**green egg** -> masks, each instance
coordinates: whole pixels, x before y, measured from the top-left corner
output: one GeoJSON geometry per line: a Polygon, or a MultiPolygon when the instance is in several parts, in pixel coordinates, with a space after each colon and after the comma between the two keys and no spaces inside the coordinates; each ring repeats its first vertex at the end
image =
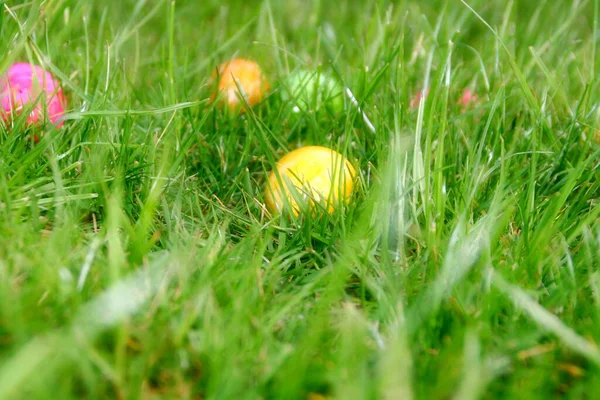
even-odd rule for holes
{"type": "Polygon", "coordinates": [[[313,114],[317,117],[329,115],[332,116],[338,116],[344,111],[344,93],[342,85],[335,79],[325,73],[318,71],[314,71],[301,70],[293,73],[286,78],[282,83],[279,90],[281,99],[283,103],[288,109],[291,116],[296,115],[300,116],[313,114]]]}

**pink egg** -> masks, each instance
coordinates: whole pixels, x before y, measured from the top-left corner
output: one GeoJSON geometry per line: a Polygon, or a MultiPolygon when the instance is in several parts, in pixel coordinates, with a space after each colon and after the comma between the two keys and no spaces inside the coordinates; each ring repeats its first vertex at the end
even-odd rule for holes
{"type": "MultiPolygon", "coordinates": [[[[476,93],[472,89],[465,88],[460,96],[457,101],[457,105],[461,106],[463,113],[470,107],[474,105],[479,99],[476,93]]],[[[410,108],[415,111],[418,108],[422,98],[424,97],[426,98],[429,94],[429,88],[419,91],[410,99],[410,108]]]]}
{"type": "Polygon", "coordinates": [[[471,105],[476,102],[477,102],[478,98],[478,97],[472,90],[468,89],[464,89],[463,93],[460,99],[459,100],[459,104],[463,106],[465,108],[471,105]]]}
{"type": "Polygon", "coordinates": [[[0,117],[5,120],[9,120],[13,114],[18,114],[25,108],[32,110],[27,121],[30,125],[46,122],[46,117],[59,128],[64,124],[62,119],[66,105],[66,100],[57,80],[48,72],[44,71],[41,67],[31,65],[27,63],[16,63],[11,66],[6,74],[0,78],[0,102],[2,107],[0,111],[0,117]]]}
{"type": "Polygon", "coordinates": [[[430,90],[429,87],[422,90],[420,90],[411,98],[410,103],[410,108],[414,110],[418,108],[421,100],[424,96],[426,98],[428,95],[430,90]]]}

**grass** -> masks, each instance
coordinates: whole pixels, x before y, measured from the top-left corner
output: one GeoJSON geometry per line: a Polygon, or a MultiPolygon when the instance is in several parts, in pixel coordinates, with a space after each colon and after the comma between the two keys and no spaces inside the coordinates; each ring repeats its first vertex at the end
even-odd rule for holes
{"type": "Polygon", "coordinates": [[[255,1],[0,1],[0,71],[19,59],[42,65],[60,79],[71,104],[64,129],[45,128],[39,143],[32,145],[23,117],[0,131],[0,399],[206,398],[367,399],[454,398],[592,398],[600,389],[600,156],[598,58],[598,0],[489,2],[481,0],[447,1],[255,1]],[[348,100],[343,117],[307,117],[299,124],[286,124],[287,106],[278,102],[276,92],[250,113],[232,118],[211,103],[208,79],[216,65],[237,55],[258,61],[274,86],[294,70],[319,68],[343,81],[358,103],[348,100]],[[336,148],[349,157],[360,172],[353,202],[332,215],[306,215],[297,220],[267,216],[263,205],[265,176],[283,153],[309,143],[336,148]],[[465,108],[456,102],[468,87],[479,97],[465,108]],[[411,109],[411,98],[427,86],[430,93],[411,109]]]}

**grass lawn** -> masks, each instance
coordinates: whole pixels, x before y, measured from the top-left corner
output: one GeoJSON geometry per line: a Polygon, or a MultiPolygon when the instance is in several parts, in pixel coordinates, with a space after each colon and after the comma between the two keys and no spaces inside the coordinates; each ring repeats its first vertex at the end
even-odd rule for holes
{"type": "Polygon", "coordinates": [[[600,161],[599,0],[550,1],[426,0],[377,1],[271,0],[154,0],[0,0],[0,73],[18,60],[41,65],[61,82],[69,103],[64,127],[26,127],[26,115],[0,125],[0,399],[501,399],[598,398],[600,391],[600,161]],[[356,189],[351,202],[331,214],[317,210],[294,217],[269,215],[264,205],[266,176],[283,154],[305,145],[323,145],[343,153],[357,168],[356,189]],[[233,115],[212,102],[210,77],[217,65],[236,56],[259,62],[273,89],[263,102],[242,115],[233,115]],[[280,81],[301,68],[330,74],[347,88],[343,113],[290,114],[290,101],[280,101],[280,81]]]}

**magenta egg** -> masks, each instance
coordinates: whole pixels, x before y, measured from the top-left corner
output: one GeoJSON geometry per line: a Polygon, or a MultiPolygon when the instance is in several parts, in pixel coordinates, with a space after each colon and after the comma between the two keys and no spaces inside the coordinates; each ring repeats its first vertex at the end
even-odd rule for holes
{"type": "Polygon", "coordinates": [[[25,109],[30,110],[30,114],[27,120],[28,124],[33,125],[49,121],[59,127],[63,126],[63,118],[66,105],[66,101],[59,83],[50,73],[45,71],[40,67],[25,63],[15,63],[9,69],[5,75],[0,78],[0,117],[6,121],[12,116],[20,113],[25,109]]]}

